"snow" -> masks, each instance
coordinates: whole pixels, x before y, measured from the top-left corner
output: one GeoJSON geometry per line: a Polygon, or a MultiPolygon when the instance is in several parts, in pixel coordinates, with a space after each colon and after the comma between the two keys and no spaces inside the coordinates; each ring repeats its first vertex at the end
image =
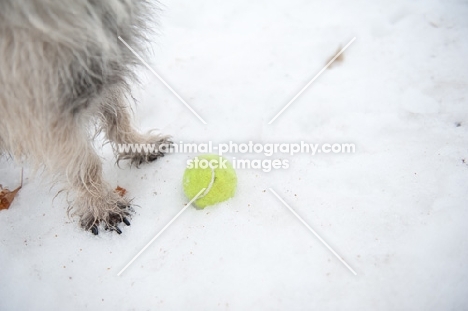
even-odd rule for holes
{"type": "MultiPolygon", "coordinates": [[[[122,227],[123,235],[102,232],[97,237],[82,231],[75,220],[66,216],[67,199],[44,179],[25,168],[25,184],[9,210],[0,211],[0,310],[413,310],[464,310],[468,308],[468,242],[466,238],[468,167],[468,114],[466,92],[468,88],[468,4],[464,1],[338,1],[219,1],[163,2],[160,34],[153,40],[151,66],[209,123],[204,126],[150,71],[142,71],[143,87],[135,88],[137,124],[145,131],[155,127],[178,142],[266,142],[355,143],[355,154],[275,155],[270,158],[289,159],[291,168],[267,173],[257,170],[237,170],[239,182],[237,195],[227,202],[200,210],[189,208],[120,276],[116,274],[189,202],[183,195],[181,182],[185,164],[194,154],[172,154],[142,168],[116,167],[109,146],[100,147],[107,181],[127,189],[136,206],[131,227],[122,227]],[[318,73],[339,47],[345,46],[354,36],[357,40],[344,52],[344,60],[323,73],[272,125],[267,123],[318,73]],[[267,188],[273,188],[358,273],[355,277],[323,246],[267,188]]],[[[12,190],[19,182],[20,164],[3,159],[0,163],[0,183],[12,190]]],[[[243,158],[240,154],[227,154],[227,158],[243,158]]]]}

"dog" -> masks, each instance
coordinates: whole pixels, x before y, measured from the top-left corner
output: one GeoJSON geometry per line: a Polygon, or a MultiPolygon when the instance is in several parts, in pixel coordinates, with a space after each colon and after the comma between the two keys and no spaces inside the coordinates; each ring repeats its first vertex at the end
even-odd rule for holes
{"type": "Polygon", "coordinates": [[[138,58],[123,42],[127,44],[139,55],[145,55],[147,34],[155,23],[154,1],[140,0],[0,0],[0,152],[21,160],[26,160],[35,168],[43,168],[44,173],[54,182],[60,182],[70,197],[69,214],[78,216],[82,227],[97,235],[101,227],[122,233],[118,226],[122,222],[130,226],[129,218],[132,209],[129,198],[120,196],[102,176],[102,163],[92,144],[96,132],[102,132],[113,147],[118,161],[124,159],[136,165],[153,161],[165,154],[156,147],[170,143],[169,137],[151,133],[141,134],[132,124],[129,102],[131,98],[130,86],[138,81],[134,70],[141,64],[138,58]],[[118,153],[117,144],[154,144],[156,151],[148,154],[118,153]]]}

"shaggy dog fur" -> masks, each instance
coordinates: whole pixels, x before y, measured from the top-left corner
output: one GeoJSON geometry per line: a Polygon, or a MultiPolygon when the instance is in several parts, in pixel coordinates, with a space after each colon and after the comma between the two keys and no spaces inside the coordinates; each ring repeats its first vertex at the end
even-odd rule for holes
{"type": "Polygon", "coordinates": [[[70,209],[79,216],[82,227],[97,234],[99,225],[121,233],[117,225],[121,222],[129,225],[127,218],[130,207],[129,200],[119,196],[103,178],[101,162],[92,145],[93,127],[103,131],[115,149],[117,159],[124,158],[138,164],[155,160],[162,153],[144,154],[117,154],[116,144],[156,144],[166,143],[167,137],[150,134],[140,134],[132,125],[127,99],[131,98],[129,84],[135,82],[134,67],[140,63],[127,47],[119,40],[119,36],[139,54],[144,54],[143,44],[148,23],[154,15],[149,6],[152,1],[140,0],[0,0],[0,153],[4,152],[18,159],[27,159],[35,168],[42,167],[53,180],[62,182],[72,198],[70,209]]]}

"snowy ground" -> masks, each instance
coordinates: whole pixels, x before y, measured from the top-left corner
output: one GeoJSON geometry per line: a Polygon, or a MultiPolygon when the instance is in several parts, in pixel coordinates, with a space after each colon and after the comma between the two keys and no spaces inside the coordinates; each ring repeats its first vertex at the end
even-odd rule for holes
{"type": "MultiPolygon", "coordinates": [[[[25,185],[9,210],[0,211],[0,310],[428,310],[466,310],[468,306],[468,242],[466,238],[468,215],[468,61],[468,3],[464,1],[304,1],[163,1],[160,36],[154,40],[152,66],[209,123],[205,126],[149,72],[143,73],[144,86],[134,93],[140,103],[134,111],[139,125],[145,130],[155,127],[180,142],[230,141],[335,143],[347,142],[356,144],[356,154],[275,156],[270,158],[289,159],[291,168],[265,173],[259,170],[238,170],[239,186],[235,199],[201,211],[189,207],[158,240],[119,277],[117,273],[187,202],[181,188],[181,179],[188,154],[171,155],[141,169],[117,168],[108,147],[101,148],[108,180],[127,189],[137,205],[131,227],[124,227],[122,235],[103,233],[98,236],[83,232],[65,213],[66,203],[48,184],[25,170],[25,185]],[[325,72],[270,126],[268,122],[325,64],[329,58],[355,36],[357,40],[346,50],[344,60],[325,72]],[[358,272],[355,277],[267,190],[270,186],[358,272]]],[[[19,180],[20,166],[2,159],[0,166],[0,183],[13,189],[19,180]]],[[[237,153],[226,156],[241,158],[237,153]]]]}

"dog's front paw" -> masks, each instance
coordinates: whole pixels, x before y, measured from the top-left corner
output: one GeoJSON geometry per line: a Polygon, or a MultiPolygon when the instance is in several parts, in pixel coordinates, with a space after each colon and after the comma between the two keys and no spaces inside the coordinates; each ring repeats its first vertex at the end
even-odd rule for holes
{"type": "Polygon", "coordinates": [[[95,202],[93,206],[89,206],[86,211],[81,217],[81,225],[85,230],[90,231],[95,235],[98,235],[100,226],[106,230],[114,231],[121,235],[122,232],[118,226],[120,223],[124,223],[125,225],[130,226],[130,222],[128,219],[133,210],[129,201],[124,198],[119,198],[112,202],[107,201],[104,203],[95,202]]]}
{"type": "Polygon", "coordinates": [[[134,165],[138,167],[142,164],[152,162],[165,155],[170,149],[173,143],[170,139],[170,136],[164,136],[150,135],[145,139],[145,143],[125,144],[123,149],[120,144],[117,156],[117,164],[122,160],[130,160],[130,165],[136,164],[134,165]]]}

